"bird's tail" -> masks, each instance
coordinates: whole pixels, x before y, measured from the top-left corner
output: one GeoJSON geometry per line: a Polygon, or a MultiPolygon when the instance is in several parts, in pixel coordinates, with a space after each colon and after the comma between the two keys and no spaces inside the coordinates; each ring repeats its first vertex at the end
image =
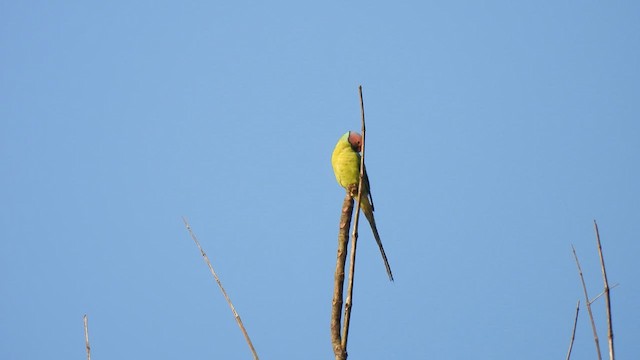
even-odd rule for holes
{"type": "Polygon", "coordinates": [[[375,239],[377,243],[381,253],[388,276],[390,281],[394,281],[393,275],[384,250],[375,222],[372,205],[369,202],[367,198],[362,198],[361,208],[370,225],[375,239]]]}

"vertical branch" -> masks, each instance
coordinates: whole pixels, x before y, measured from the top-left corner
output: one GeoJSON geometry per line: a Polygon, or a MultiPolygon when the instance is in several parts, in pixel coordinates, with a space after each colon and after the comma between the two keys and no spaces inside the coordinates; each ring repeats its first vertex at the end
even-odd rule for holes
{"type": "Polygon", "coordinates": [[[569,360],[571,354],[574,341],[578,318],[580,304],[580,300],[577,301],[575,316],[572,333],[569,347],[568,352],[565,360],[569,360]]]}
{"type": "Polygon", "coordinates": [[[572,244],[573,254],[576,262],[583,288],[585,299],[587,309],[589,316],[594,337],[594,340],[598,356],[598,360],[602,359],[599,343],[597,332],[596,328],[595,323],[591,309],[591,303],[588,296],[587,290],[582,271],[575,249],[572,244]]]}
{"type": "Polygon", "coordinates": [[[598,248],[604,285],[604,291],[606,306],[608,329],[608,334],[609,356],[610,360],[614,360],[614,346],[613,339],[612,318],[611,314],[610,291],[605,266],[600,239],[598,228],[596,221],[594,219],[594,228],[595,230],[598,248]]]}
{"type": "Polygon", "coordinates": [[[210,261],[208,257],[201,246],[197,238],[193,232],[190,225],[185,217],[183,217],[183,221],[190,235],[196,244],[201,254],[209,268],[223,295],[229,305],[238,325],[240,328],[249,347],[254,359],[258,360],[258,356],[246,330],[239,315],[236,311],[219,278],[214,270],[210,261]]]}
{"type": "Polygon", "coordinates": [[[83,317],[84,328],[85,342],[87,356],[87,360],[91,360],[91,353],[89,340],[88,325],[88,318],[86,314],[83,317]]]}
{"type": "Polygon", "coordinates": [[[337,261],[334,279],[334,290],[332,304],[330,328],[331,328],[331,339],[335,357],[336,360],[346,360],[346,349],[343,347],[340,329],[341,321],[341,316],[343,300],[343,291],[345,272],[345,267],[350,226],[354,203],[351,195],[348,191],[343,202],[338,239],[337,261]]]}
{"type": "MultiPolygon", "coordinates": [[[[350,262],[346,302],[345,301],[344,318],[342,336],[342,345],[346,353],[350,320],[350,316],[352,305],[354,279],[358,233],[358,227],[361,204],[362,189],[365,167],[364,168],[365,152],[365,138],[366,134],[365,119],[363,96],[362,90],[362,86],[359,86],[359,91],[361,112],[362,138],[360,164],[360,171],[359,182],[357,192],[357,196],[356,209],[353,229],[352,232],[352,238],[350,262]]],[[[350,192],[354,192],[352,189],[350,192]]]]}

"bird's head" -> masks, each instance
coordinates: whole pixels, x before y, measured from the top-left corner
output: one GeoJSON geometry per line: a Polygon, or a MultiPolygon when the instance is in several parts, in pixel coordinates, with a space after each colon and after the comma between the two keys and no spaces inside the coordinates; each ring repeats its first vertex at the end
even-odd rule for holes
{"type": "Polygon", "coordinates": [[[349,131],[347,138],[347,139],[353,150],[357,152],[361,152],[362,146],[362,136],[358,133],[353,131],[349,131]]]}

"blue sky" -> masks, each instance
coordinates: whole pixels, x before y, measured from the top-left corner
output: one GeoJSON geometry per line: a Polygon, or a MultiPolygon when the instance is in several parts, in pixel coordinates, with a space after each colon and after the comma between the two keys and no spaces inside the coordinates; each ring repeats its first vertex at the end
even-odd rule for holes
{"type": "MultiPolygon", "coordinates": [[[[0,4],[0,268],[0,359],[83,358],[82,314],[88,314],[94,359],[177,358],[247,359],[251,357],[231,314],[180,219],[186,215],[217,270],[263,359],[332,359],[329,322],[338,222],[343,195],[332,174],[329,154],[344,131],[360,129],[357,85],[363,85],[367,120],[367,161],[379,228],[396,281],[388,281],[373,238],[366,227],[361,232],[349,352],[354,359],[540,359],[565,357],[576,303],[583,296],[570,245],[575,244],[592,297],[602,289],[592,221],[598,220],[611,284],[619,283],[612,293],[616,348],[619,358],[632,358],[640,353],[640,274],[637,257],[640,252],[640,101],[640,5],[634,2],[472,2],[372,4],[368,2],[120,2],[92,3],[73,1],[57,4],[26,1],[0,4]]],[[[574,348],[574,359],[595,358],[591,329],[582,308],[574,348]]],[[[602,298],[593,304],[605,353],[606,326],[602,298]]]]}

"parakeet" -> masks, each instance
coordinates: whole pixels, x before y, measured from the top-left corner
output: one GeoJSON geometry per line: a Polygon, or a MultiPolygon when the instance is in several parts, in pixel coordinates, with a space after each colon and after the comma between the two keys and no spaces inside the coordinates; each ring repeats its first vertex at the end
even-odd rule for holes
{"type": "MultiPolygon", "coordinates": [[[[360,165],[361,159],[360,154],[362,146],[362,136],[358,133],[349,131],[340,138],[333,151],[331,162],[337,182],[348,191],[348,187],[353,184],[358,185],[360,177],[360,165]]],[[[373,201],[371,195],[369,180],[365,168],[362,187],[361,209],[370,224],[375,239],[379,247],[389,279],[393,281],[393,277],[376,225],[373,213],[374,209],[373,201]]],[[[358,197],[356,193],[354,197],[358,197]]]]}

